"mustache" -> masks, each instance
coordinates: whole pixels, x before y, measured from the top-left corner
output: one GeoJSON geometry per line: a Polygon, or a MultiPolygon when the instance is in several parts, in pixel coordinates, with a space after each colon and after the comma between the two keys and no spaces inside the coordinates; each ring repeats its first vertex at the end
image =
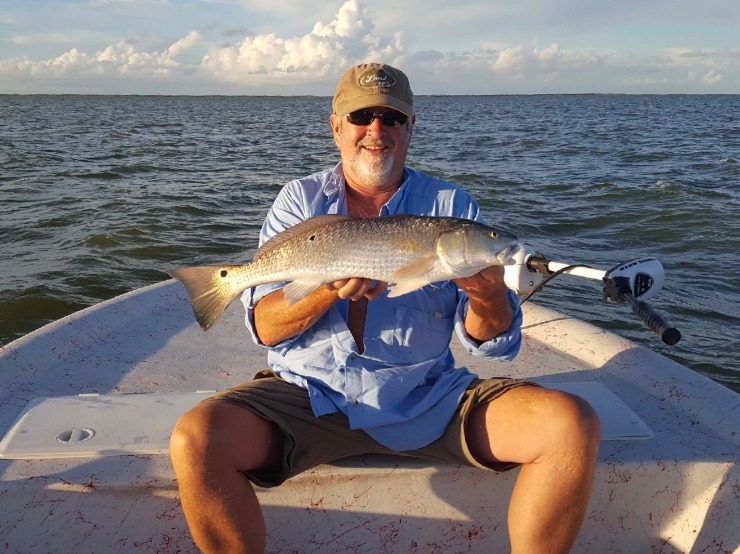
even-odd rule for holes
{"type": "Polygon", "coordinates": [[[362,147],[384,147],[393,148],[396,144],[391,140],[377,138],[379,139],[363,139],[357,144],[362,147]]]}

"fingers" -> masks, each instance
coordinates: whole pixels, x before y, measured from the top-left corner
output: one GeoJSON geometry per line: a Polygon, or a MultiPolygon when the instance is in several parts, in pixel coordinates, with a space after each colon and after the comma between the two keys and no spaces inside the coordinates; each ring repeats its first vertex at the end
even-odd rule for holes
{"type": "Polygon", "coordinates": [[[486,280],[490,282],[496,283],[503,282],[504,278],[505,272],[504,266],[496,265],[485,268],[479,272],[479,275],[486,280]]]}
{"type": "Polygon", "coordinates": [[[349,299],[355,301],[365,298],[369,300],[373,300],[377,298],[384,292],[387,287],[387,283],[379,281],[373,286],[373,280],[361,278],[351,278],[334,281],[325,285],[330,290],[337,290],[339,298],[344,299],[349,299]]]}
{"type": "Polygon", "coordinates": [[[370,300],[374,300],[380,296],[385,291],[387,287],[387,283],[383,281],[378,281],[375,286],[368,291],[365,296],[370,300]]]}
{"type": "Polygon", "coordinates": [[[457,285],[464,290],[474,290],[478,291],[490,288],[499,288],[504,282],[504,270],[503,266],[496,265],[485,268],[478,273],[469,277],[462,278],[453,280],[457,285]]]}

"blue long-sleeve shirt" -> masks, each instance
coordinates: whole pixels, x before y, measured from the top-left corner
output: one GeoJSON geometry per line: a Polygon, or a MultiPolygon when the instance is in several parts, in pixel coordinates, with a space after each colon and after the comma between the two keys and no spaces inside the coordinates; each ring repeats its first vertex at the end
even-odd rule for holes
{"type": "MultiPolygon", "coordinates": [[[[515,357],[520,348],[522,315],[516,295],[509,290],[509,299],[516,312],[511,328],[495,339],[479,344],[468,336],[463,326],[468,306],[467,296],[451,281],[429,284],[417,291],[395,298],[388,298],[387,293],[368,303],[364,334],[364,351],[361,355],[347,325],[349,300],[339,300],[308,330],[269,349],[268,364],[281,377],[308,390],[313,411],[316,417],[338,411],[347,415],[351,428],[362,429],[387,447],[399,451],[421,448],[440,437],[458,406],[460,398],[475,376],[466,368],[456,368],[449,344],[454,329],[465,348],[474,355],[509,360],[515,357]]],[[[289,183],[281,190],[265,220],[260,237],[260,245],[276,234],[306,219],[323,214],[348,214],[341,162],[335,168],[289,183]]],[[[406,168],[401,188],[382,208],[380,215],[405,214],[458,217],[482,221],[478,204],[461,187],[406,168]]],[[[246,290],[241,299],[247,310],[246,323],[254,341],[261,345],[254,326],[254,307],[259,299],[286,284],[273,283],[246,290]]]]}

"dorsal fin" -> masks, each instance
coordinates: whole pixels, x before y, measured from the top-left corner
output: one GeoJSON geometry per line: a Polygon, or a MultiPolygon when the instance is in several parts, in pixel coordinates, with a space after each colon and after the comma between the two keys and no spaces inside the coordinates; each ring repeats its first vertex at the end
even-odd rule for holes
{"type": "Polygon", "coordinates": [[[348,216],[336,214],[326,214],[313,217],[303,221],[277,234],[264,243],[255,253],[253,260],[257,260],[268,252],[277,249],[290,240],[299,235],[308,233],[337,223],[349,219],[348,216]]]}

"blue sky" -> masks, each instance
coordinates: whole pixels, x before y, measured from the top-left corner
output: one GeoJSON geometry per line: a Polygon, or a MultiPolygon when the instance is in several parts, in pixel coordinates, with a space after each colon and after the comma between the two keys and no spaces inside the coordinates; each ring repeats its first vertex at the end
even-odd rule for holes
{"type": "Polygon", "coordinates": [[[386,61],[406,71],[416,94],[613,93],[740,93],[740,3],[736,0],[624,0],[615,3],[596,0],[397,0],[307,2],[303,0],[3,0],[0,16],[0,93],[231,94],[331,95],[338,76],[351,64],[369,61],[386,61]]]}

